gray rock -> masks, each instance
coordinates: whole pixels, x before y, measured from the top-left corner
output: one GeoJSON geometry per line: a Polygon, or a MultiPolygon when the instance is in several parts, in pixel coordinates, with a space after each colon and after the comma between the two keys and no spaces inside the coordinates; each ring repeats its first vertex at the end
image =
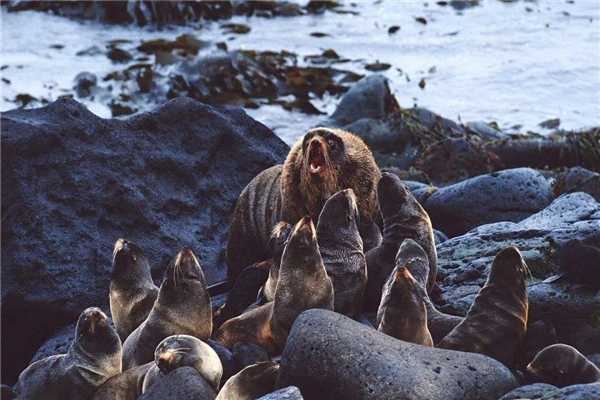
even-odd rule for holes
{"type": "Polygon", "coordinates": [[[546,283],[540,282],[556,273],[561,265],[562,246],[573,238],[600,248],[600,205],[590,195],[580,192],[561,196],[544,210],[518,223],[503,222],[481,226],[462,236],[453,238],[437,246],[438,262],[438,284],[442,292],[438,300],[442,304],[441,311],[464,316],[487,276],[493,258],[503,248],[512,245],[518,246],[531,272],[533,280],[528,280],[529,323],[542,320],[554,325],[559,342],[570,344],[586,354],[600,352],[598,338],[600,334],[597,322],[600,305],[600,293],[584,286],[571,284],[565,278],[546,283]]]}
{"type": "Polygon", "coordinates": [[[430,185],[421,182],[406,180],[402,180],[403,183],[413,192],[416,190],[425,188],[429,189],[430,185]]]}
{"type": "Polygon", "coordinates": [[[167,400],[171,399],[176,400],[215,400],[216,394],[209,385],[193,367],[181,367],[164,376],[147,390],[139,399],[142,400],[167,400]]]}
{"type": "Polygon", "coordinates": [[[398,108],[397,101],[390,91],[388,79],[379,74],[374,74],[363,78],[353,85],[350,89],[343,97],[335,111],[328,121],[324,122],[322,126],[344,127],[363,118],[368,118],[379,119],[383,118],[393,111],[398,108]]]}
{"type": "Polygon", "coordinates": [[[430,216],[434,228],[439,229],[451,237],[463,234],[478,226],[494,222],[505,221],[518,222],[545,208],[552,201],[552,192],[549,184],[545,178],[535,170],[528,168],[519,168],[478,176],[470,179],[447,187],[441,188],[426,199],[424,207],[430,216]]]}
{"type": "Polygon", "coordinates": [[[434,229],[434,237],[436,246],[448,240],[448,237],[442,232],[438,230],[434,229]]]}
{"type": "Polygon", "coordinates": [[[97,76],[89,72],[81,72],[75,77],[73,87],[78,97],[86,97],[90,95],[93,87],[97,85],[97,76]]]}
{"type": "Polygon", "coordinates": [[[258,345],[251,343],[241,342],[237,342],[232,349],[233,359],[237,370],[240,371],[246,367],[257,363],[267,361],[271,361],[271,359],[267,353],[263,348],[258,345]]]}
{"type": "Polygon", "coordinates": [[[587,356],[587,358],[599,368],[600,368],[600,353],[596,353],[598,354],[592,354],[587,356]]]}
{"type": "Polygon", "coordinates": [[[73,323],[58,329],[49,339],[45,341],[37,351],[33,358],[31,359],[30,364],[45,358],[55,355],[66,354],[75,336],[75,327],[76,323],[73,323]]]}
{"type": "Polygon", "coordinates": [[[153,111],[135,115],[124,120],[99,118],[75,100],[62,99],[39,109],[2,112],[2,234],[2,377],[14,381],[43,342],[58,328],[75,321],[82,310],[89,306],[97,306],[107,310],[112,251],[118,237],[126,236],[144,248],[155,278],[159,278],[167,263],[182,246],[189,245],[197,252],[209,285],[226,277],[224,254],[233,205],[246,184],[263,169],[283,161],[289,149],[274,133],[239,109],[217,109],[183,97],[167,102],[153,111]]]}
{"type": "Polygon", "coordinates": [[[403,342],[367,327],[342,315],[323,310],[308,310],[300,315],[293,326],[282,357],[277,387],[297,386],[306,399],[384,399],[417,398],[437,399],[460,398],[496,399],[517,386],[516,379],[508,369],[500,363],[483,355],[445,350],[403,342]]]}
{"type": "Polygon", "coordinates": [[[477,121],[473,122],[466,123],[467,128],[482,138],[491,140],[505,138],[509,136],[505,133],[496,129],[486,123],[482,121],[477,121]]]}
{"type": "Polygon", "coordinates": [[[541,400],[596,400],[600,399],[600,383],[594,383],[590,384],[580,384],[574,385],[548,392],[545,395],[541,397],[541,400]]]}
{"type": "Polygon", "coordinates": [[[555,195],[559,195],[564,193],[583,192],[587,193],[594,197],[598,201],[600,201],[600,174],[596,172],[593,172],[581,167],[574,167],[559,175],[554,186],[555,195]]]}
{"type": "Polygon", "coordinates": [[[519,400],[530,399],[532,400],[539,399],[547,393],[558,389],[555,386],[543,383],[535,383],[537,384],[526,385],[513,390],[500,398],[499,400],[519,400]]]}
{"type": "Polygon", "coordinates": [[[297,387],[293,386],[291,386],[275,391],[264,396],[259,398],[258,400],[301,400],[303,399],[302,395],[297,387]]]}
{"type": "Polygon", "coordinates": [[[427,185],[426,187],[420,187],[414,190],[411,190],[411,192],[417,201],[422,205],[424,205],[427,200],[434,192],[438,190],[436,187],[427,185]]]}

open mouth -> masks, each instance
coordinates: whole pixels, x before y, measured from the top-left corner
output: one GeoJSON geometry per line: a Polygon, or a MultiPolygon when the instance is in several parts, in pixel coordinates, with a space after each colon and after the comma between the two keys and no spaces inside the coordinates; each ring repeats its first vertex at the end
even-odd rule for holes
{"type": "Polygon", "coordinates": [[[325,168],[325,159],[320,145],[312,145],[309,155],[310,165],[309,164],[310,173],[314,174],[318,174],[322,172],[325,168]]]}

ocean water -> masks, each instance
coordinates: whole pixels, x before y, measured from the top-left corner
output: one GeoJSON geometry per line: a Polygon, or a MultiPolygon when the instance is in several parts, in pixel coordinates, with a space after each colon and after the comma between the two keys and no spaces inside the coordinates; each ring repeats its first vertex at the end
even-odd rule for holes
{"type": "MultiPolygon", "coordinates": [[[[403,107],[422,106],[452,120],[497,122],[500,127],[510,132],[544,131],[538,124],[552,118],[561,118],[561,129],[579,129],[600,125],[600,1],[520,1],[509,3],[493,0],[481,2],[479,6],[460,11],[431,2],[384,1],[347,2],[344,7],[358,14],[326,14],[276,18],[236,17],[227,21],[203,23],[201,29],[195,26],[173,27],[166,30],[128,26],[110,26],[92,21],[81,22],[37,12],[6,13],[2,8],[2,86],[1,111],[15,108],[14,98],[19,92],[50,99],[72,92],[73,79],[79,72],[89,71],[101,78],[117,68],[105,55],[78,57],[75,53],[95,45],[103,50],[110,40],[127,39],[136,44],[154,38],[173,39],[183,33],[189,33],[210,42],[226,41],[229,49],[284,50],[295,52],[302,58],[331,48],[350,61],[337,67],[368,75],[367,64],[378,61],[392,66],[383,73],[390,79],[391,89],[403,107]],[[244,23],[252,29],[246,35],[223,35],[220,25],[227,22],[244,23]],[[330,36],[319,38],[311,36],[311,32],[323,32],[330,36]],[[390,26],[401,27],[394,35],[387,32],[390,26]],[[428,23],[418,22],[416,18],[424,18],[428,23]],[[424,78],[425,88],[418,86],[424,78]]],[[[280,106],[264,106],[245,111],[272,129],[287,143],[292,143],[324,117],[283,110],[280,106]]],[[[332,97],[312,101],[317,108],[327,114],[332,113],[340,99],[332,97]]],[[[102,117],[111,117],[110,109],[101,102],[82,99],[90,110],[102,117]]]]}

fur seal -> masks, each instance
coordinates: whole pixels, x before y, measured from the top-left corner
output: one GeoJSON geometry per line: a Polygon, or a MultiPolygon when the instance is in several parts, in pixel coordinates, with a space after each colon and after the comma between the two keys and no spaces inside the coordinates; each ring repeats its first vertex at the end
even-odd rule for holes
{"type": "Polygon", "coordinates": [[[292,325],[298,315],[305,310],[313,308],[321,308],[333,310],[334,304],[333,286],[323,264],[317,242],[315,228],[310,217],[303,217],[294,227],[283,252],[274,301],[247,312],[224,323],[215,334],[214,339],[231,350],[237,342],[253,343],[262,347],[270,355],[279,354],[282,350],[292,325]]]}
{"type": "Polygon", "coordinates": [[[271,392],[275,389],[276,382],[279,370],[279,364],[274,361],[267,361],[258,363],[247,367],[229,379],[225,384],[217,396],[216,400],[252,400],[257,399],[271,392]]]}
{"type": "Polygon", "coordinates": [[[213,330],[216,331],[224,322],[241,314],[250,306],[255,302],[260,291],[267,279],[273,266],[273,260],[267,260],[244,268],[237,278],[234,285],[228,294],[225,304],[222,305],[213,316],[213,330]]]}
{"type": "Polygon", "coordinates": [[[155,362],[148,372],[144,381],[142,392],[144,392],[163,376],[171,372],[180,367],[187,366],[192,367],[198,371],[203,378],[211,387],[217,393],[223,373],[223,367],[217,353],[208,345],[195,337],[187,335],[173,335],[163,340],[157,347],[155,353],[155,362]]]}
{"type": "Polygon", "coordinates": [[[410,272],[423,289],[424,294],[423,299],[427,312],[427,327],[435,344],[438,343],[464,319],[461,317],[444,314],[436,309],[433,303],[427,294],[425,289],[429,274],[429,261],[427,255],[423,249],[418,243],[411,239],[404,239],[395,260],[396,269],[404,265],[410,272]]]}
{"type": "Polygon", "coordinates": [[[400,246],[404,239],[410,238],[419,244],[426,252],[429,262],[427,285],[427,290],[429,294],[435,284],[437,273],[437,257],[433,231],[430,219],[427,213],[413,196],[410,191],[395,174],[383,172],[377,186],[377,197],[380,211],[383,218],[383,240],[380,246],[366,253],[366,257],[368,272],[368,279],[365,297],[365,309],[370,310],[376,309],[380,302],[382,288],[394,266],[394,262],[400,246]]]}
{"type": "Polygon", "coordinates": [[[186,334],[193,336],[205,341],[210,337],[212,329],[212,314],[211,301],[206,285],[204,274],[196,257],[190,248],[184,247],[172,260],[168,266],[156,300],[152,309],[146,320],[132,332],[123,345],[123,368],[126,370],[153,360],[156,347],[164,339],[171,335],[186,334]]]}
{"type": "Polygon", "coordinates": [[[318,216],[327,199],[340,190],[350,188],[354,190],[361,216],[376,219],[378,215],[375,190],[380,173],[370,150],[359,137],[338,129],[316,128],[307,132],[304,137],[293,145],[283,165],[274,166],[262,172],[244,189],[236,204],[230,228],[226,255],[229,279],[234,280],[244,267],[271,258],[272,251],[269,246],[270,233],[277,222],[284,221],[293,224],[305,215],[318,216]]]}
{"type": "Polygon", "coordinates": [[[447,349],[469,352],[479,353],[492,357],[509,367],[513,367],[515,350],[525,336],[527,326],[528,310],[528,299],[525,284],[525,280],[528,269],[517,247],[512,246],[503,249],[496,255],[491,267],[485,284],[475,298],[464,320],[460,323],[439,343],[437,347],[447,349]]]}
{"type": "Polygon", "coordinates": [[[546,347],[537,354],[534,359],[526,368],[526,372],[536,380],[556,386],[560,388],[572,385],[600,382],[600,369],[574,348],[568,345],[559,343],[546,347]]]}
{"type": "Polygon", "coordinates": [[[97,390],[91,400],[136,400],[141,396],[144,382],[146,375],[154,364],[153,361],[149,363],[145,364],[120,373],[112,377],[107,381],[97,390]]]}
{"type": "Polygon", "coordinates": [[[122,345],[118,335],[110,323],[108,317],[98,308],[92,307],[83,311],[79,316],[76,327],[76,334],[67,354],[52,356],[33,363],[20,374],[17,386],[17,398],[23,400],[36,399],[63,400],[61,399],[85,400],[89,399],[99,387],[111,377],[121,372],[122,345]]]}
{"type": "Polygon", "coordinates": [[[367,281],[366,261],[363,251],[363,243],[358,230],[360,216],[358,210],[356,198],[352,189],[346,189],[336,193],[327,200],[319,217],[317,228],[317,239],[324,266],[332,282],[334,290],[334,311],[355,319],[359,318],[362,307],[363,296],[367,281]]]}
{"type": "Polygon", "coordinates": [[[271,236],[271,240],[273,251],[273,258],[267,281],[264,287],[263,294],[266,301],[274,301],[275,293],[281,262],[281,258],[286,244],[292,230],[292,225],[284,221],[280,221],[273,229],[271,236]]]}
{"type": "Polygon", "coordinates": [[[109,299],[112,318],[120,338],[124,342],[131,332],[137,328],[148,316],[158,295],[158,289],[153,282],[148,261],[142,249],[134,243],[128,240],[121,238],[116,242],[114,247],[109,299]]]}
{"type": "Polygon", "coordinates": [[[378,330],[388,335],[404,341],[432,347],[433,341],[427,326],[427,315],[424,300],[425,294],[423,288],[414,278],[406,266],[397,265],[384,286],[381,302],[377,315],[378,330]]]}

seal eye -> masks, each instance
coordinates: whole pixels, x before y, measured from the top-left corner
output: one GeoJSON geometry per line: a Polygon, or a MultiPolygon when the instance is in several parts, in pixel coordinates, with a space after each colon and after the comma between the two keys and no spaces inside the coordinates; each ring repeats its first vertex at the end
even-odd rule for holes
{"type": "Polygon", "coordinates": [[[328,144],[331,150],[336,150],[336,144],[334,140],[330,139],[328,140],[328,144]]]}

